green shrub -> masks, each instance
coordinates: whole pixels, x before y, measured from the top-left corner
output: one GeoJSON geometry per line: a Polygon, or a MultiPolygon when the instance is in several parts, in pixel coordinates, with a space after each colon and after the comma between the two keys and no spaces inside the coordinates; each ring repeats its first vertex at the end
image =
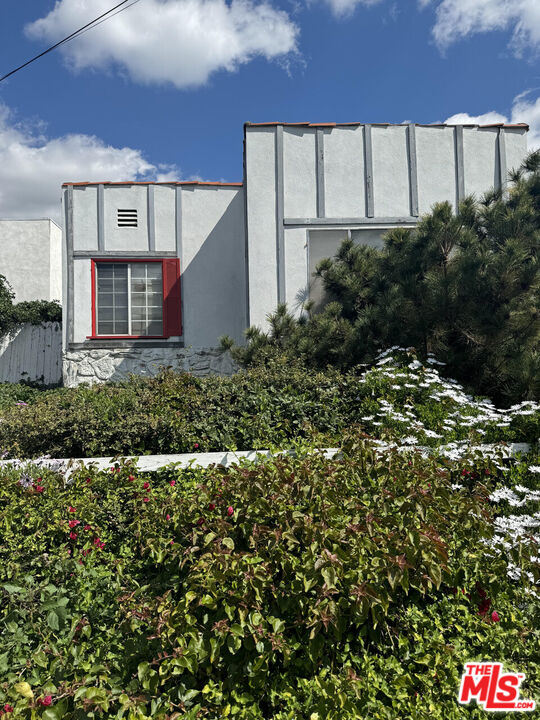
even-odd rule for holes
{"type": "MultiPolygon", "coordinates": [[[[50,472],[32,480],[20,470],[7,474],[0,486],[0,636],[0,703],[14,706],[14,717],[70,719],[88,717],[165,718],[307,718],[387,720],[429,718],[459,719],[465,711],[455,701],[464,661],[494,659],[528,675],[522,695],[530,697],[540,690],[539,604],[528,601],[530,582],[513,583],[506,574],[509,559],[539,577],[529,548],[493,555],[484,543],[493,536],[488,492],[497,469],[492,463],[469,459],[458,464],[391,452],[379,455],[350,435],[341,460],[325,460],[318,454],[229,468],[139,474],[133,465],[114,465],[110,472],[76,471],[68,484],[50,472]],[[478,479],[471,491],[450,489],[465,465],[478,479]],[[483,592],[500,616],[500,623],[479,612],[483,592]],[[51,695],[49,710],[39,703],[51,695]]],[[[484,713],[470,707],[469,717],[482,718],[484,713]]]]}
{"type": "MultiPolygon", "coordinates": [[[[126,382],[47,391],[24,396],[28,405],[11,402],[9,386],[0,387],[0,407],[3,411],[0,426],[0,448],[16,457],[34,457],[41,454],[63,457],[113,456],[117,454],[152,454],[285,447],[298,438],[317,440],[320,447],[340,445],[345,430],[354,426],[375,437],[409,443],[427,445],[459,440],[486,442],[509,440],[535,442],[540,435],[540,411],[534,402],[501,412],[485,401],[475,401],[455,383],[442,379],[431,365],[421,366],[413,353],[395,350],[393,356],[388,354],[368,371],[358,368],[345,372],[329,369],[324,372],[306,369],[282,357],[227,378],[213,377],[201,378],[165,371],[154,378],[133,377],[126,382]]],[[[23,396],[13,390],[19,401],[23,396]]]]}
{"type": "Polygon", "coordinates": [[[44,322],[62,322],[62,309],[60,304],[55,301],[38,300],[34,301],[25,301],[18,303],[13,303],[14,294],[5,276],[0,274],[0,338],[19,325],[27,323],[38,325],[44,322]]]}

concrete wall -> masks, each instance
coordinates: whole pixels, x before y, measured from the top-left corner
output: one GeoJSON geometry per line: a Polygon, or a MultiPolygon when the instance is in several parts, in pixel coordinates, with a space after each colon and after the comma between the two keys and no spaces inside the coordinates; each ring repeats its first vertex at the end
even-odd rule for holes
{"type": "Polygon", "coordinates": [[[393,227],[414,227],[421,215],[429,212],[434,203],[447,200],[454,208],[468,194],[479,196],[491,188],[505,185],[509,169],[519,165],[526,154],[526,126],[500,126],[334,125],[287,125],[271,123],[245,126],[245,167],[248,270],[249,324],[265,327],[267,314],[274,310],[278,302],[285,302],[298,314],[309,295],[320,301],[320,288],[311,276],[317,260],[334,254],[340,239],[349,233],[354,241],[378,246],[384,232],[393,227]],[[323,229],[329,232],[322,235],[313,231],[323,229]]]}
{"type": "Polygon", "coordinates": [[[60,325],[56,323],[45,323],[41,325],[34,325],[26,324],[15,329],[10,333],[0,339],[0,382],[18,383],[24,380],[40,383],[47,386],[60,384],[62,377],[62,337],[60,325]]]}
{"type": "MultiPolygon", "coordinates": [[[[97,344],[88,338],[91,334],[91,259],[110,258],[180,258],[181,278],[183,335],[158,342],[161,346],[171,344],[201,348],[218,346],[220,335],[228,334],[240,341],[246,325],[246,292],[244,204],[242,187],[193,183],[156,185],[150,184],[127,184],[77,185],[64,187],[64,204],[67,232],[64,258],[65,296],[64,346],[66,350],[82,351],[81,344],[92,350],[97,344]],[[118,227],[117,212],[119,208],[137,210],[138,227],[118,227]]],[[[108,342],[112,347],[117,341],[108,342]]]]}
{"type": "Polygon", "coordinates": [[[62,231],[50,218],[40,220],[0,220],[0,274],[6,276],[14,292],[16,302],[36,300],[53,300],[62,301],[62,231]]]}

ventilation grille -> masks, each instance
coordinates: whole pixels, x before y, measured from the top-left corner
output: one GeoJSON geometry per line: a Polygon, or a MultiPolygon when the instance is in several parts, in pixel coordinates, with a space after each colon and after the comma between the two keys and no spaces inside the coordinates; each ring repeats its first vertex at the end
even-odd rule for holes
{"type": "Polygon", "coordinates": [[[137,209],[117,209],[117,219],[118,227],[138,227],[137,209]]]}

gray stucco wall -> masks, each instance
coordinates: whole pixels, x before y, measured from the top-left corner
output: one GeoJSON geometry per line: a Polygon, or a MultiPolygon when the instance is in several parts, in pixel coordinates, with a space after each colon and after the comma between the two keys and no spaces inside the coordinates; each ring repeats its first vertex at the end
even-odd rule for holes
{"type": "Polygon", "coordinates": [[[16,302],[36,300],[53,300],[62,301],[62,231],[50,218],[40,220],[0,220],[0,274],[6,276],[14,292],[16,302]]]}
{"type": "Polygon", "coordinates": [[[244,210],[243,192],[241,187],[186,184],[172,184],[108,185],[67,186],[64,190],[64,203],[68,228],[64,261],[66,290],[64,309],[66,318],[64,344],[67,350],[74,344],[86,343],[91,349],[91,259],[110,258],[180,257],[183,337],[170,337],[170,343],[184,342],[185,347],[217,347],[220,335],[228,334],[240,342],[246,321],[246,288],[244,210]],[[138,227],[117,227],[117,208],[137,209],[138,227]],[[72,194],[72,224],[69,219],[69,195],[72,194]]]}
{"type": "Polygon", "coordinates": [[[350,231],[355,242],[378,243],[382,234],[393,226],[414,227],[421,215],[429,212],[434,203],[447,200],[454,207],[468,194],[479,195],[506,182],[508,170],[519,165],[527,152],[526,126],[360,125],[313,125],[254,124],[245,125],[245,165],[249,306],[249,323],[266,328],[266,316],[283,300],[297,313],[309,293],[314,258],[335,253],[334,234],[350,231]],[[319,245],[310,249],[310,231],[318,228],[329,230],[327,250],[319,245]]]}

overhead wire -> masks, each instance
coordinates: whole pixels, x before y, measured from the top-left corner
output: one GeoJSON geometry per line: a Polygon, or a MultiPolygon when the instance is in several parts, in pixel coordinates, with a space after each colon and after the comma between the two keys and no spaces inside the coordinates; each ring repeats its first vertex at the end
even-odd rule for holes
{"type": "Polygon", "coordinates": [[[141,0],[123,0],[107,11],[53,45],[24,63],[1,77],[0,76],[0,83],[37,60],[56,49],[62,45],[72,40],[108,20],[139,2],[141,0]]]}

